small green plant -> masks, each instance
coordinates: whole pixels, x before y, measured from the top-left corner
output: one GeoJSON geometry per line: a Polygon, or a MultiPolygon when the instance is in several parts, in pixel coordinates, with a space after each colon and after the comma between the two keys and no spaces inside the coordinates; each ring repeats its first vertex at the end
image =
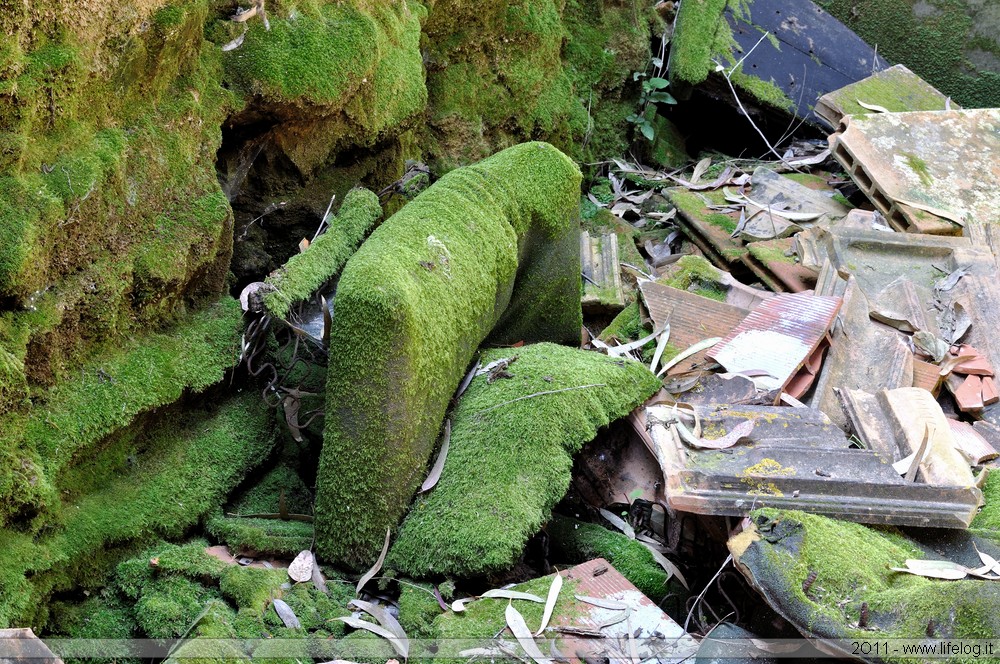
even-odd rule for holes
{"type": "Polygon", "coordinates": [[[645,78],[642,82],[642,92],[640,97],[639,112],[630,115],[626,118],[628,122],[636,125],[639,130],[648,140],[652,141],[655,136],[655,129],[652,121],[656,113],[655,103],[676,104],[676,99],[665,90],[669,85],[669,81],[659,76],[655,76],[648,78],[646,72],[634,72],[633,77],[634,82],[645,78]]]}

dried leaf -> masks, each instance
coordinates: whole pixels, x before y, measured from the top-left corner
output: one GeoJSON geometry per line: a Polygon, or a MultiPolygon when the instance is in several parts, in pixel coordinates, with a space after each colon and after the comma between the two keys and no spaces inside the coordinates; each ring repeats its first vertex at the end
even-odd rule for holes
{"type": "Polygon", "coordinates": [[[313,566],[312,564],[311,579],[315,588],[324,594],[329,595],[329,590],[327,586],[317,559],[314,553],[312,557],[313,566]]]}
{"type": "Polygon", "coordinates": [[[308,550],[302,550],[296,557],[289,566],[287,571],[290,578],[299,583],[311,580],[312,576],[313,560],[312,552],[308,550]]]}
{"type": "Polygon", "coordinates": [[[882,113],[890,113],[890,111],[884,107],[878,105],[865,103],[859,99],[855,101],[857,101],[858,105],[865,109],[875,112],[882,113]]]}
{"type": "Polygon", "coordinates": [[[693,173],[691,177],[691,183],[698,184],[701,178],[712,164],[712,160],[710,157],[706,157],[698,162],[694,169],[693,173]]]}
{"type": "Polygon", "coordinates": [[[529,601],[540,603],[545,603],[544,599],[536,595],[517,591],[501,589],[493,589],[482,594],[479,598],[506,599],[513,599],[529,601]]]}
{"type": "Polygon", "coordinates": [[[641,543],[649,550],[657,564],[661,566],[671,577],[675,577],[685,589],[689,589],[688,583],[678,568],[658,550],[652,544],[645,542],[641,543]]]}
{"type": "Polygon", "coordinates": [[[549,622],[563,584],[563,579],[561,573],[560,575],[557,569],[548,593],[541,623],[539,629],[535,632],[535,636],[540,636],[547,626],[549,622]]]}
{"type": "Polygon", "coordinates": [[[529,629],[526,624],[522,615],[514,608],[512,604],[508,604],[505,613],[507,625],[525,652],[538,664],[549,664],[552,660],[549,658],[545,657],[535,642],[529,629]]]}
{"type": "Polygon", "coordinates": [[[614,600],[577,595],[573,595],[577,600],[582,602],[603,608],[613,610],[626,610],[630,607],[627,604],[614,600]]]}
{"type": "Polygon", "coordinates": [[[401,656],[405,658],[408,656],[408,643],[405,647],[393,633],[381,626],[352,616],[337,617],[336,619],[341,621],[356,629],[362,629],[373,633],[389,641],[394,650],[401,656]]]}
{"type": "Polygon", "coordinates": [[[478,360],[471,370],[466,374],[455,395],[455,399],[460,398],[468,388],[472,381],[478,373],[481,367],[481,364],[478,360]]]}
{"type": "Polygon", "coordinates": [[[368,613],[397,638],[407,652],[409,648],[409,643],[408,638],[403,628],[396,618],[383,607],[377,604],[361,600],[355,599],[350,602],[350,604],[359,608],[368,613]]]}
{"type": "Polygon", "coordinates": [[[750,641],[758,650],[774,654],[779,654],[795,652],[799,650],[805,644],[801,643],[795,643],[769,642],[762,639],[755,638],[751,638],[750,641]]]}
{"type": "Polygon", "coordinates": [[[273,599],[273,606],[275,611],[286,627],[294,629],[301,629],[301,624],[294,612],[289,605],[282,600],[278,599],[273,599]]]}
{"type": "Polygon", "coordinates": [[[608,207],[608,204],[602,202],[597,199],[592,193],[588,193],[588,199],[596,206],[600,208],[604,208],[608,207]]]}
{"type": "Polygon", "coordinates": [[[371,569],[362,576],[357,585],[356,592],[360,593],[362,589],[381,569],[388,551],[390,541],[391,531],[388,527],[383,548],[376,562],[371,569]]]}
{"type": "Polygon", "coordinates": [[[650,366],[650,371],[656,373],[656,368],[669,341],[671,329],[668,321],[664,326],[663,330],[660,335],[657,344],[650,366]]]}
{"type": "Polygon", "coordinates": [[[634,529],[626,522],[618,516],[603,508],[598,510],[602,517],[630,538],[634,540],[636,537],[634,529]]]}
{"type": "Polygon", "coordinates": [[[977,355],[969,354],[964,355],[950,356],[950,355],[943,360],[940,365],[939,376],[946,376],[952,372],[955,367],[967,361],[975,359],[977,355]]]}
{"type": "Polygon", "coordinates": [[[689,433],[681,421],[675,424],[682,429],[680,433],[683,439],[690,444],[695,447],[703,449],[726,449],[731,447],[744,438],[750,435],[754,427],[754,420],[745,420],[734,427],[723,436],[717,439],[707,439],[702,437],[686,436],[685,432],[689,433]]]}
{"type": "Polygon", "coordinates": [[[641,339],[622,345],[608,348],[607,353],[610,356],[615,356],[619,357],[641,348],[651,341],[657,338],[667,328],[662,328],[641,339]]]}
{"type": "Polygon", "coordinates": [[[988,572],[992,572],[995,574],[1000,574],[1000,561],[985,553],[980,551],[974,542],[973,545],[977,553],[980,557],[985,566],[984,568],[980,568],[974,571],[979,574],[984,574],[988,572]]]}
{"type": "Polygon", "coordinates": [[[324,347],[328,349],[330,345],[330,336],[332,328],[332,315],[329,307],[327,301],[324,296],[320,295],[320,301],[323,317],[323,328],[321,338],[324,347]]]}
{"type": "Polygon", "coordinates": [[[664,374],[671,368],[683,360],[697,353],[712,347],[723,340],[721,337],[713,337],[694,344],[677,355],[664,365],[656,375],[658,377],[664,374]]]}
{"type": "Polygon", "coordinates": [[[471,597],[468,598],[465,598],[454,601],[451,605],[451,610],[456,613],[460,613],[466,610],[466,604],[473,602],[477,598],[471,597]]]}
{"type": "Polygon", "coordinates": [[[247,33],[246,27],[243,32],[237,37],[220,47],[223,52],[232,51],[240,47],[243,43],[247,33]]]}
{"type": "Polygon", "coordinates": [[[671,175],[667,175],[668,178],[680,184],[690,190],[697,191],[718,189],[728,183],[734,170],[730,167],[726,167],[722,173],[715,181],[705,184],[696,184],[671,175]]]}
{"type": "Polygon", "coordinates": [[[934,361],[940,363],[947,353],[950,345],[929,332],[921,330],[916,332],[912,336],[912,340],[916,347],[934,359],[934,361]]]}
{"type": "Polygon", "coordinates": [[[229,18],[235,22],[244,22],[257,15],[258,11],[257,4],[245,10],[239,11],[229,18]]]}
{"type": "Polygon", "coordinates": [[[450,443],[451,429],[451,420],[446,420],[442,444],[436,460],[430,472],[417,493],[423,493],[433,488],[438,482],[441,476],[448,452],[450,443]]]}
{"type": "Polygon", "coordinates": [[[910,559],[905,561],[906,568],[890,568],[894,571],[899,571],[930,578],[935,578],[949,580],[957,580],[965,578],[968,574],[969,570],[964,566],[950,561],[910,559]]]}

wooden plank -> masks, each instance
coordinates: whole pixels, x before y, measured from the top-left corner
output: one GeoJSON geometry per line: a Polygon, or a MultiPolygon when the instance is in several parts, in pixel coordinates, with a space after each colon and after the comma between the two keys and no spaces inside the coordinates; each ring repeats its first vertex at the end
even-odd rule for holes
{"type": "MultiPolygon", "coordinates": [[[[823,95],[816,103],[815,114],[833,129],[837,128],[845,115],[858,115],[873,112],[861,106],[859,102],[881,106],[891,112],[944,110],[946,106],[946,96],[903,65],[896,65],[861,80],[823,95]]],[[[961,109],[955,102],[951,102],[951,109],[961,109]]]]}

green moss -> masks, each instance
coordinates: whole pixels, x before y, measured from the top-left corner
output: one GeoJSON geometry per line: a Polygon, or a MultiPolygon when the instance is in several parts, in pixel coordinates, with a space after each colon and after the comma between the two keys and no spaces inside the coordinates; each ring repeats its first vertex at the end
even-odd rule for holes
{"type": "Polygon", "coordinates": [[[992,472],[987,477],[983,488],[984,504],[970,526],[980,531],[996,533],[1000,533],[1000,473],[992,472]]]}
{"type": "Polygon", "coordinates": [[[723,12],[729,7],[735,7],[739,4],[738,0],[694,0],[687,5],[681,4],[676,18],[674,36],[671,44],[670,65],[670,82],[683,82],[694,86],[703,82],[714,68],[712,58],[723,56],[730,56],[735,43],[728,23],[723,17],[723,12]]]}
{"type": "Polygon", "coordinates": [[[233,501],[231,512],[244,515],[257,514],[279,514],[283,499],[285,510],[289,513],[308,515],[312,513],[312,497],[308,488],[295,471],[285,465],[279,465],[270,471],[233,501]]]}
{"type": "Polygon", "coordinates": [[[440,574],[461,576],[476,575],[507,568],[517,560],[528,538],[542,526],[569,486],[573,454],[596,434],[598,428],[626,414],[658,388],[659,382],[642,364],[550,344],[537,344],[512,351],[507,349],[483,353],[483,362],[518,355],[508,370],[515,378],[487,383],[485,376],[474,379],[453,414],[450,449],[441,478],[434,490],[414,502],[386,562],[388,566],[417,577],[440,574]],[[532,397],[515,402],[510,401],[536,393],[597,384],[597,386],[532,397]]]}
{"type": "Polygon", "coordinates": [[[905,160],[910,169],[916,173],[924,186],[930,187],[933,183],[933,179],[928,170],[927,164],[924,160],[917,156],[909,153],[904,153],[905,160]]]}
{"type": "Polygon", "coordinates": [[[639,305],[637,300],[624,308],[601,333],[599,338],[606,342],[616,339],[621,343],[638,339],[652,333],[651,329],[641,324],[639,305]]]}
{"type": "Polygon", "coordinates": [[[221,379],[224,370],[234,363],[241,312],[237,301],[227,298],[166,333],[160,332],[145,335],[84,368],[79,379],[61,384],[34,401],[33,410],[27,415],[16,413],[6,415],[0,436],[0,450],[25,459],[17,467],[0,467],[0,495],[5,496],[0,514],[6,520],[20,509],[40,510],[50,507],[54,497],[50,493],[52,479],[79,454],[113,431],[130,423],[140,412],[177,400],[185,389],[201,390],[221,379]]]}
{"type": "Polygon", "coordinates": [[[655,561],[649,550],[638,541],[630,539],[624,534],[608,530],[596,524],[586,523],[557,515],[548,525],[546,529],[558,555],[568,562],[579,564],[599,557],[604,558],[644,594],[656,602],[662,600],[669,592],[678,588],[676,584],[667,585],[670,577],[655,561]]]}
{"type": "Polygon", "coordinates": [[[410,638],[431,639],[434,635],[432,624],[435,618],[442,614],[442,610],[433,593],[433,587],[429,584],[414,584],[408,581],[400,581],[399,610],[399,619],[404,630],[410,638]]]}
{"type": "Polygon", "coordinates": [[[821,637],[862,638],[925,638],[929,622],[933,621],[935,634],[949,638],[983,638],[998,628],[995,607],[1000,594],[992,585],[973,580],[948,582],[890,571],[909,558],[924,558],[928,555],[893,529],[879,529],[805,513],[759,510],[754,516],[759,537],[739,556],[741,564],[749,566],[758,584],[776,601],[780,602],[795,624],[821,637]],[[869,604],[869,629],[855,627],[862,602],[869,604]],[[803,589],[803,582],[814,572],[816,578],[803,589]]]}
{"type": "Polygon", "coordinates": [[[662,167],[671,169],[679,167],[690,161],[690,157],[687,153],[684,137],[676,126],[668,119],[660,115],[656,115],[652,122],[654,130],[654,139],[650,149],[650,155],[654,163],[662,167]]]}
{"type": "MultiPolygon", "coordinates": [[[[1000,74],[987,63],[1000,56],[1000,47],[994,38],[1000,28],[1000,20],[991,4],[961,0],[937,0],[929,5],[930,11],[921,11],[922,5],[914,0],[889,0],[860,7],[850,0],[820,0],[819,4],[869,43],[878,45],[879,58],[885,61],[902,63],[932,85],[965,107],[1000,107],[1000,74]]],[[[860,100],[894,109],[895,94],[886,94],[876,88],[860,100]]]]}
{"type": "Polygon", "coordinates": [[[316,524],[317,548],[324,557],[368,567],[382,546],[386,528],[396,525],[419,482],[449,401],[479,344],[488,336],[497,343],[543,340],[577,342],[581,323],[578,228],[574,216],[579,196],[580,172],[566,156],[545,143],[527,143],[508,149],[479,164],[449,173],[380,226],[349,261],[339,282],[332,332],[324,442],[317,483],[316,524]]]}
{"type": "Polygon", "coordinates": [[[299,521],[286,521],[275,519],[265,519],[224,517],[220,512],[207,519],[205,526],[208,533],[234,551],[245,552],[253,552],[263,555],[278,555],[293,556],[312,545],[314,538],[313,524],[299,521]]]}
{"type": "Polygon", "coordinates": [[[721,272],[701,256],[683,256],[677,263],[667,278],[660,280],[666,285],[683,290],[692,290],[702,296],[724,302],[726,298],[726,292],[721,281],[721,272]]]}
{"type": "Polygon", "coordinates": [[[145,590],[135,606],[135,613],[139,626],[149,637],[156,638],[181,637],[202,611],[206,602],[217,595],[199,584],[181,576],[169,576],[157,580],[145,590]]]}
{"type": "Polygon", "coordinates": [[[288,581],[287,570],[271,569],[237,566],[231,566],[223,574],[220,581],[220,590],[225,597],[233,602],[241,609],[251,609],[261,615],[272,599],[282,597],[281,585],[288,581]]]}
{"type": "Polygon", "coordinates": [[[381,209],[378,198],[374,193],[365,189],[354,189],[349,192],[336,216],[328,221],[328,230],[313,241],[305,252],[295,255],[276,273],[267,278],[266,283],[276,290],[264,294],[264,304],[270,314],[283,319],[287,317],[290,306],[311,296],[325,283],[337,274],[381,216],[381,209]]]}
{"type": "Polygon", "coordinates": [[[786,255],[784,250],[776,246],[763,246],[767,243],[752,243],[747,247],[750,254],[759,261],[765,264],[774,263],[778,263],[797,264],[794,256],[786,255]]]}
{"type": "MultiPolygon", "coordinates": [[[[56,588],[103,586],[108,569],[135,543],[146,543],[164,536],[177,537],[220,503],[224,495],[239,483],[249,468],[267,454],[272,444],[270,414],[253,392],[223,403],[216,412],[188,411],[182,419],[169,411],[158,425],[148,421],[141,435],[135,463],[83,496],[63,506],[61,522],[50,523],[45,534],[36,541],[5,530],[2,535],[6,544],[0,551],[0,625],[23,620],[33,611],[43,611],[45,598],[56,588]]],[[[143,572],[132,568],[130,587],[137,593],[142,587],[143,572]]],[[[178,553],[177,566],[190,569],[191,555],[178,553]]],[[[212,561],[203,561],[201,571],[210,576],[215,573],[212,561]]]]}

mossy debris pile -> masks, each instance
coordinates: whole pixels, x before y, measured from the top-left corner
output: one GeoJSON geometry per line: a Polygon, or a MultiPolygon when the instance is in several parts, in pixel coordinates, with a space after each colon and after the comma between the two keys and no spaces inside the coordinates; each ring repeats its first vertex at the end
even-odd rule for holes
{"type": "Polygon", "coordinates": [[[476,165],[451,172],[380,226],[346,265],[339,284],[330,343],[325,436],[317,483],[317,542],[321,554],[361,568],[377,556],[387,529],[397,524],[420,481],[452,395],[479,345],[488,337],[500,343],[540,341],[574,342],[581,324],[577,211],[580,177],[576,164],[548,143],[527,143],[508,149],[476,165]]]}

